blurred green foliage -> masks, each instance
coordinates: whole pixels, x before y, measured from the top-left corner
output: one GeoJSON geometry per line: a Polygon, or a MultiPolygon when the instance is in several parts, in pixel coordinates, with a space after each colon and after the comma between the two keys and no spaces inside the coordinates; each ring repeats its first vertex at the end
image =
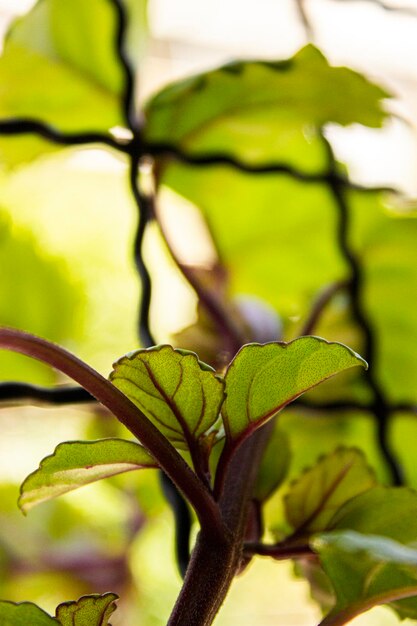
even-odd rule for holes
{"type": "MultiPolygon", "coordinates": [[[[340,243],[340,212],[327,180],[316,179],[328,171],[328,157],[321,133],[328,123],[382,127],[387,118],[384,101],[390,94],[350,69],[331,67],[319,50],[308,45],[291,59],[277,62],[237,62],[168,86],[145,105],[145,134],[146,142],[168,144],[192,156],[221,154],[253,167],[279,162],[298,169],[298,176],[284,173],[252,174],[225,165],[193,166],[160,157],[157,162],[156,191],[167,188],[193,204],[208,226],[217,255],[216,265],[205,269],[205,281],[219,289],[238,326],[246,320],[236,304],[240,295],[255,297],[281,319],[284,341],[298,337],[322,291],[332,285],[349,281],[352,272],[340,243]]],[[[0,215],[0,323],[21,328],[72,347],[104,371],[121,354],[135,347],[137,288],[130,258],[134,224],[132,205],[124,187],[125,161],[103,153],[94,168],[110,166],[111,173],[71,168],[76,158],[88,155],[77,150],[58,150],[57,146],[32,135],[0,138],[0,158],[3,171],[1,196],[4,207],[0,215]]],[[[130,624],[139,610],[144,626],[162,626],[180,585],[172,564],[166,566],[167,552],[172,549],[172,525],[155,476],[132,473],[43,506],[24,521],[15,510],[16,485],[1,485],[0,532],[0,596],[16,601],[35,600],[52,613],[57,603],[82,594],[114,590],[122,595],[120,624],[130,624]]],[[[115,49],[116,13],[108,0],[42,0],[10,29],[0,61],[0,118],[33,117],[63,131],[109,131],[117,126],[123,126],[123,72],[115,49]]],[[[415,460],[417,385],[417,308],[417,222],[415,211],[398,211],[385,194],[346,188],[349,245],[358,262],[362,278],[360,299],[375,338],[375,361],[370,364],[389,402],[411,407],[395,412],[388,431],[410,485],[417,488],[415,460]]],[[[278,485],[280,490],[268,501],[265,519],[268,533],[278,535],[289,528],[282,501],[291,479],[340,444],[360,447],[381,480],[390,480],[375,434],[376,422],[367,411],[318,411],[295,405],[280,416],[276,439],[263,468],[276,464],[277,476],[260,475],[258,497],[265,500],[278,485]]],[[[349,294],[341,290],[329,302],[313,332],[330,340],[343,342],[362,354],[365,333],[353,316],[349,294]]],[[[373,392],[358,368],[310,393],[310,401],[370,401],[373,392]]],[[[56,376],[41,365],[21,357],[1,353],[0,378],[45,383],[56,382],[56,376]]],[[[124,0],[131,17],[127,34],[127,55],[136,70],[146,42],[146,2],[124,0]]],[[[186,347],[215,360],[222,338],[202,314],[186,347]]],[[[109,437],[125,433],[107,417],[93,410],[80,431],[80,436],[109,437]]],[[[351,537],[341,536],[336,569],[344,580],[352,559],[365,550],[372,562],[374,546],[352,546],[351,537]]],[[[321,550],[332,568],[334,540],[323,538],[321,550]]],[[[177,303],[161,299],[154,306],[168,310],[177,303]]],[[[406,576],[393,556],[396,577],[406,576]]],[[[17,445],[13,437],[4,436],[4,446],[17,445]]],[[[377,592],[387,579],[382,575],[375,583],[377,592]]],[[[56,409],[56,419],[65,419],[65,409],[56,409]]],[[[262,595],[262,584],[254,574],[254,585],[262,595]]],[[[30,438],[39,427],[29,420],[30,438]]],[[[176,206],[167,201],[166,210],[175,214],[176,206]]],[[[232,619],[226,610],[218,625],[232,619]]],[[[13,408],[13,420],[24,415],[13,408]]],[[[343,164],[336,165],[341,175],[346,174],[343,164]]],[[[194,235],[184,231],[183,242],[194,235]]]]}

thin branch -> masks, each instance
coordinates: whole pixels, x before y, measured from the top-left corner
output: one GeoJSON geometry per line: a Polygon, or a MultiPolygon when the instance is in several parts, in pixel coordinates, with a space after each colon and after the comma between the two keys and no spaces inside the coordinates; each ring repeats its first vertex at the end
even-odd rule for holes
{"type": "Polygon", "coordinates": [[[285,544],[285,541],[277,544],[249,543],[245,544],[244,549],[244,553],[248,556],[252,556],[257,555],[270,557],[276,560],[283,560],[299,558],[317,559],[317,555],[313,551],[308,544],[285,544]]]}
{"type": "Polygon", "coordinates": [[[27,403],[36,403],[58,405],[89,403],[96,402],[96,399],[82,387],[74,386],[62,386],[50,388],[18,382],[0,382],[0,403],[14,403],[24,401],[27,403]]]}
{"type": "Polygon", "coordinates": [[[246,340],[242,332],[228,312],[217,294],[211,289],[206,287],[198,278],[194,269],[190,266],[181,262],[178,257],[173,246],[168,233],[158,213],[154,198],[149,198],[149,202],[153,204],[153,212],[163,239],[167,247],[167,249],[172,259],[198,297],[199,301],[214,323],[220,335],[224,340],[224,348],[231,357],[242,347],[246,340]]]}
{"type": "Polygon", "coordinates": [[[350,271],[350,278],[348,288],[350,296],[353,316],[361,330],[364,338],[364,357],[370,365],[364,375],[373,393],[373,409],[377,423],[377,436],[379,447],[392,476],[393,483],[397,485],[403,484],[403,471],[391,448],[388,435],[388,426],[392,410],[383,390],[376,377],[376,364],[377,360],[376,347],[376,342],[371,322],[366,313],[362,303],[363,282],[364,278],[361,266],[350,244],[350,213],[346,196],[346,188],[337,175],[338,168],[336,159],[329,141],[322,134],[322,139],[328,156],[330,176],[329,185],[338,213],[339,219],[337,239],[340,251],[350,271]]]}
{"type": "Polygon", "coordinates": [[[0,121],[0,135],[11,136],[17,136],[27,134],[35,134],[53,143],[66,146],[75,146],[99,143],[110,147],[122,152],[127,152],[129,148],[127,143],[120,142],[110,134],[92,131],[84,132],[63,132],[41,121],[28,118],[13,118],[6,120],[0,121]]]}
{"type": "Polygon", "coordinates": [[[312,307],[309,316],[300,332],[300,336],[313,334],[314,331],[326,307],[337,293],[347,288],[348,284],[346,280],[342,280],[331,284],[324,289],[322,291],[318,296],[312,307]]]}

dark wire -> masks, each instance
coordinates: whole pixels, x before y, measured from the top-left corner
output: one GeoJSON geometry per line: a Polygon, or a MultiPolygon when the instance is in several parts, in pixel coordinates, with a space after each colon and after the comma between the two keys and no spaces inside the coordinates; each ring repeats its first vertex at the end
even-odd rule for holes
{"type": "Polygon", "coordinates": [[[353,315],[362,332],[364,341],[364,356],[370,367],[364,374],[366,380],[373,393],[372,409],[376,420],[376,430],[377,442],[390,474],[394,485],[400,485],[404,483],[403,471],[401,466],[390,446],[389,437],[389,424],[392,413],[392,409],[376,376],[376,368],[377,358],[376,341],[372,325],[365,312],[362,302],[362,295],[364,278],[361,265],[350,245],[350,221],[349,208],[346,196],[346,189],[337,176],[338,165],[330,142],[322,135],[323,143],[326,149],[329,166],[329,186],[336,206],[338,210],[339,220],[337,237],[340,251],[350,271],[350,279],[347,285],[347,289],[349,293],[353,315]]]}
{"type": "MultiPolygon", "coordinates": [[[[125,50],[127,22],[127,17],[124,6],[120,0],[112,0],[115,7],[118,19],[115,42],[116,53],[124,71],[125,82],[123,100],[123,110],[126,123],[133,135],[129,157],[129,177],[130,189],[137,208],[138,220],[134,244],[134,260],[141,284],[141,298],[139,306],[138,331],[141,343],[145,348],[156,344],[150,326],[150,310],[152,290],[151,278],[143,256],[143,244],[147,227],[152,218],[152,206],[145,194],[142,193],[138,179],[140,160],[143,153],[142,142],[142,130],[135,111],[135,82],[134,73],[125,50]]],[[[161,482],[165,496],[172,509],[175,525],[175,538],[177,561],[180,574],[184,577],[190,557],[190,545],[191,517],[188,505],[174,484],[161,471],[161,482]]]]}

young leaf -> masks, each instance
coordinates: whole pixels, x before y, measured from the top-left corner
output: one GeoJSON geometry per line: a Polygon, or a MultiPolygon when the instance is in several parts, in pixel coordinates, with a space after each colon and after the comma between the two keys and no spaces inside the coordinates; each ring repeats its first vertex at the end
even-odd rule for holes
{"type": "Polygon", "coordinates": [[[240,350],[229,366],[225,377],[227,394],[222,410],[227,436],[233,442],[244,439],[254,430],[267,421],[298,396],[334,375],[352,367],[360,365],[366,367],[366,363],[360,356],[344,345],[337,343],[330,343],[318,337],[302,337],[289,343],[248,344],[240,350]]]}
{"type": "Polygon", "coordinates": [[[212,368],[199,361],[196,354],[174,349],[170,346],[166,345],[146,350],[140,350],[124,357],[114,364],[114,369],[109,378],[133,403],[135,403],[163,434],[179,449],[193,451],[199,439],[207,433],[217,420],[224,395],[224,381],[217,376],[212,368]]]}
{"type": "Polygon", "coordinates": [[[269,440],[261,461],[254,490],[253,497],[260,502],[265,502],[281,484],[285,478],[289,465],[291,457],[290,447],[288,437],[280,428],[275,427],[269,440]]]}
{"type": "Polygon", "coordinates": [[[39,469],[28,476],[22,484],[19,505],[24,514],[35,505],[96,481],[125,472],[146,467],[157,467],[157,463],[147,451],[137,443],[118,439],[105,439],[91,442],[67,442],[59,444],[53,454],[42,460],[39,469]]]}
{"type": "Polygon", "coordinates": [[[144,131],[149,142],[171,143],[191,154],[223,153],[253,164],[259,164],[274,161],[298,162],[311,168],[312,155],[324,164],[324,153],[314,130],[328,122],[334,122],[343,125],[358,123],[376,127],[381,126],[386,115],[380,101],[388,96],[386,92],[350,69],[330,67],[326,59],[319,50],[310,45],[302,49],[291,59],[280,62],[235,62],[213,71],[198,75],[170,85],[151,99],[146,108],[147,125],[144,131]],[[308,136],[305,128],[311,129],[308,136]]]}
{"type": "Polygon", "coordinates": [[[318,535],[312,542],[313,549],[319,554],[321,563],[333,586],[337,602],[325,619],[321,622],[321,626],[340,626],[376,605],[389,604],[394,608],[399,608],[403,617],[417,617],[417,601],[411,598],[417,595],[417,550],[384,536],[366,535],[348,530],[318,535]]]}
{"type": "Polygon", "coordinates": [[[59,626],[57,620],[51,617],[36,605],[29,602],[15,603],[4,601],[0,601],[0,622],[1,626],[59,626]]]}
{"type": "Polygon", "coordinates": [[[330,454],[321,458],[315,466],[307,470],[292,484],[289,492],[285,499],[285,509],[287,519],[296,532],[314,533],[326,529],[330,521],[343,504],[360,493],[364,492],[376,485],[376,479],[373,471],[367,464],[363,453],[359,450],[351,448],[340,448],[330,454]]]}
{"type": "Polygon", "coordinates": [[[115,602],[118,598],[117,594],[109,593],[102,595],[95,595],[83,596],[77,601],[64,603],[59,605],[56,610],[56,617],[62,626],[111,626],[108,620],[116,608],[115,602]]]}

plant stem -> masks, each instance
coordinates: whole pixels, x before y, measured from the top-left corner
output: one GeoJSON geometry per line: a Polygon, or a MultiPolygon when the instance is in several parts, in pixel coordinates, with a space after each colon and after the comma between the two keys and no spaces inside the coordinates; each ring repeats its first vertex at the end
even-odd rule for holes
{"type": "Polygon", "coordinates": [[[223,520],[226,526],[226,531],[222,537],[214,540],[202,530],[195,546],[182,589],[167,626],[209,626],[213,621],[224,600],[244,557],[243,549],[249,505],[261,458],[270,433],[268,426],[257,430],[238,450],[228,466],[219,502],[223,520]]]}
{"type": "Polygon", "coordinates": [[[229,538],[224,537],[218,541],[214,541],[201,530],[191,557],[182,589],[168,622],[167,626],[208,626],[212,623],[226,596],[235,575],[240,556],[236,543],[229,538]]]}
{"type": "Polygon", "coordinates": [[[249,556],[254,555],[267,556],[277,560],[282,560],[300,558],[317,558],[316,555],[307,543],[299,544],[286,544],[284,540],[283,542],[276,544],[249,543],[245,545],[244,552],[249,556]]]}
{"type": "Polygon", "coordinates": [[[218,506],[209,492],[170,443],[134,404],[110,382],[93,369],[73,355],[62,348],[42,339],[18,330],[0,327],[0,347],[9,349],[30,356],[50,365],[68,376],[81,385],[102,404],[110,410],[141,442],[155,458],[162,468],[194,507],[202,527],[216,536],[223,534],[223,527],[218,506]]]}

